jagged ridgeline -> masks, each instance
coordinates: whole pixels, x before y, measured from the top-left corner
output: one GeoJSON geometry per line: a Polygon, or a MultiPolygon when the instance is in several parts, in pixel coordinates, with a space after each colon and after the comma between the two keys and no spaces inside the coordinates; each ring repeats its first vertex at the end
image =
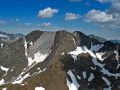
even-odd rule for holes
{"type": "Polygon", "coordinates": [[[34,31],[25,36],[23,36],[16,40],[10,43],[9,43],[2,39],[0,39],[0,90],[120,90],[120,44],[111,42],[112,41],[101,42],[95,38],[90,37],[86,35],[79,31],[71,32],[66,31],[61,31],[52,32],[44,31],[34,31]]]}

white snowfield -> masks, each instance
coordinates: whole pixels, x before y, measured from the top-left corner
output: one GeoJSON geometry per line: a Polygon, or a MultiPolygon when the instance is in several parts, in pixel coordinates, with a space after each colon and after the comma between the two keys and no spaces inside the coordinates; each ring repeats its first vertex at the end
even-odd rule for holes
{"type": "Polygon", "coordinates": [[[0,81],[0,85],[6,84],[4,82],[4,79],[1,79],[0,81]]]}
{"type": "Polygon", "coordinates": [[[106,69],[104,68],[104,64],[98,62],[97,59],[98,58],[99,60],[99,58],[103,59],[101,56],[103,55],[99,56],[101,55],[97,55],[90,50],[88,49],[84,46],[85,47],[76,47],[78,48],[74,51],[69,52],[68,54],[71,54],[73,58],[73,59],[77,60],[77,56],[82,53],[89,53],[93,59],[92,60],[94,64],[100,66],[98,67],[102,68],[101,72],[104,74],[108,75],[109,76],[113,76],[117,78],[118,77],[120,77],[120,73],[117,73],[113,74],[115,73],[111,73],[106,69]]]}
{"type": "Polygon", "coordinates": [[[35,90],[45,90],[45,88],[41,87],[35,87],[35,90]]]}
{"type": "Polygon", "coordinates": [[[83,73],[83,77],[85,80],[86,76],[86,72],[85,71],[81,72],[83,73]]]}
{"type": "Polygon", "coordinates": [[[96,53],[97,58],[101,61],[105,61],[103,60],[106,59],[101,57],[106,53],[98,52],[100,53],[96,53]]]}
{"type": "Polygon", "coordinates": [[[10,36],[0,34],[0,37],[6,38],[10,36]]]}
{"type": "MultiPolygon", "coordinates": [[[[86,48],[88,47],[83,46],[85,47],[77,47],[75,51],[72,51],[67,54],[71,54],[72,58],[73,56],[74,61],[77,60],[77,56],[82,53],[89,53],[91,55],[92,59],[92,61],[94,64],[95,65],[99,66],[101,68],[101,72],[106,75],[110,76],[114,76],[116,78],[120,77],[120,73],[114,73],[108,72],[110,71],[104,68],[104,64],[103,64],[99,62],[98,62],[97,58],[98,59],[101,61],[102,61],[106,58],[102,58],[102,55],[106,54],[104,52],[100,53],[92,53],[94,52],[88,49],[86,48]]],[[[74,83],[70,83],[68,79],[67,81],[67,84],[69,88],[69,90],[79,90],[77,89],[78,87],[76,86],[79,86],[77,82],[76,84],[74,83]]],[[[110,87],[108,88],[104,88],[104,90],[111,90],[110,84],[109,80],[108,80],[104,77],[101,78],[106,82],[106,84],[110,87]]],[[[88,79],[88,81],[90,81],[94,78],[94,74],[93,76],[92,72],[88,79]]],[[[119,56],[117,51],[113,52],[116,54],[116,59],[119,61],[118,58],[119,56]]],[[[69,71],[68,74],[71,76],[75,76],[72,74],[73,73],[69,71]]],[[[86,74],[87,73],[83,72],[83,77],[86,78],[86,74]]],[[[72,81],[77,79],[73,78],[72,81]]],[[[120,65],[118,62],[118,68],[120,65]]]]}
{"type": "Polygon", "coordinates": [[[96,52],[97,51],[102,47],[104,46],[101,44],[93,45],[91,42],[91,48],[90,49],[91,51],[95,51],[96,52]]]}
{"type": "Polygon", "coordinates": [[[118,62],[118,63],[117,70],[120,66],[119,54],[118,51],[114,51],[114,53],[117,55],[115,57],[118,62]]]}
{"type": "Polygon", "coordinates": [[[0,67],[3,71],[8,72],[9,68],[8,68],[1,66],[0,67]]]}
{"type": "Polygon", "coordinates": [[[49,54],[48,53],[46,54],[42,54],[39,52],[38,52],[34,54],[34,59],[33,59],[29,57],[28,58],[28,66],[31,66],[34,62],[37,63],[43,62],[47,57],[49,54]]]}
{"type": "Polygon", "coordinates": [[[7,90],[7,88],[2,88],[2,90],[7,90]]]}
{"type": "Polygon", "coordinates": [[[112,87],[110,86],[111,84],[109,80],[107,78],[103,77],[102,78],[108,86],[108,88],[104,88],[103,90],[111,90],[112,87]]]}
{"type": "Polygon", "coordinates": [[[91,73],[88,79],[88,81],[92,81],[94,78],[94,77],[93,73],[91,73]]]}
{"type": "Polygon", "coordinates": [[[20,78],[16,79],[13,83],[12,81],[12,84],[21,84],[24,80],[30,76],[29,73],[27,74],[26,75],[22,77],[21,75],[20,78]]]}
{"type": "Polygon", "coordinates": [[[80,86],[75,77],[71,70],[70,70],[67,72],[70,77],[72,81],[72,84],[67,78],[67,85],[69,89],[70,90],[78,90],[78,89],[80,86]]]}
{"type": "Polygon", "coordinates": [[[9,70],[10,69],[2,66],[0,66],[0,68],[1,70],[7,72],[3,75],[6,76],[9,70]]]}
{"type": "Polygon", "coordinates": [[[45,54],[43,54],[39,51],[34,54],[34,59],[33,59],[30,57],[28,57],[27,48],[27,43],[25,38],[24,42],[25,52],[25,54],[28,59],[28,66],[31,66],[34,62],[37,63],[43,62],[47,57],[48,56],[50,52],[45,54]]]}
{"type": "Polygon", "coordinates": [[[0,48],[3,48],[4,44],[2,42],[0,46],[2,46],[0,48]]]}

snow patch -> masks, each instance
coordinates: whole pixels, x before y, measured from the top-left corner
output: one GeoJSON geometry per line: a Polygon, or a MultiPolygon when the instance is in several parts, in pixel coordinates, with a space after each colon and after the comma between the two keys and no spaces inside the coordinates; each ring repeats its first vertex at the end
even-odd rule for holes
{"type": "Polygon", "coordinates": [[[39,68],[36,69],[39,70],[40,70],[40,66],[39,68]]]}
{"type": "Polygon", "coordinates": [[[2,42],[1,44],[1,48],[3,48],[4,44],[2,42]]]}
{"type": "Polygon", "coordinates": [[[90,49],[91,51],[95,51],[96,52],[97,51],[102,47],[104,46],[100,44],[94,45],[91,43],[91,48],[90,49]]]}
{"type": "Polygon", "coordinates": [[[36,73],[38,74],[45,71],[47,68],[46,68],[42,70],[40,68],[39,72],[36,73]]]}
{"type": "Polygon", "coordinates": [[[45,90],[45,88],[41,87],[35,87],[35,90],[45,90]]]}
{"type": "Polygon", "coordinates": [[[12,84],[21,84],[27,78],[33,75],[38,74],[46,70],[46,68],[42,70],[39,68],[39,71],[38,72],[36,72],[34,74],[30,75],[30,73],[27,74],[25,74],[28,70],[30,70],[33,66],[32,67],[24,71],[13,81],[12,84]],[[25,75],[24,74],[25,74],[25,75]],[[24,75],[24,76],[23,75],[24,75]]]}
{"type": "Polygon", "coordinates": [[[62,52],[61,55],[64,55],[65,53],[66,52],[62,52]]]}
{"type": "Polygon", "coordinates": [[[71,70],[70,70],[67,72],[70,77],[71,77],[72,83],[67,79],[67,85],[69,89],[70,90],[78,90],[78,89],[80,86],[78,82],[77,83],[76,79],[71,70]]]}
{"type": "Polygon", "coordinates": [[[10,36],[0,34],[0,37],[8,38],[10,36]]]}
{"type": "Polygon", "coordinates": [[[76,47],[77,47],[76,41],[75,40],[73,36],[73,40],[76,47]]]}
{"type": "Polygon", "coordinates": [[[0,67],[3,71],[8,72],[9,68],[6,68],[2,66],[0,66],[0,67]]]}
{"type": "Polygon", "coordinates": [[[32,41],[28,41],[30,45],[33,45],[34,43],[32,41]]]}
{"type": "Polygon", "coordinates": [[[86,72],[85,71],[81,73],[83,73],[83,77],[85,80],[86,76],[86,72]]]}
{"type": "Polygon", "coordinates": [[[6,84],[3,82],[5,82],[3,78],[1,81],[0,79],[0,85],[6,84]]]}
{"type": "Polygon", "coordinates": [[[25,38],[24,42],[25,52],[26,58],[27,56],[27,43],[25,37],[24,40],[25,38]]]}
{"type": "Polygon", "coordinates": [[[117,55],[115,57],[118,62],[117,69],[120,67],[119,55],[118,51],[114,51],[114,53],[117,55]]]}
{"type": "Polygon", "coordinates": [[[94,65],[99,66],[102,70],[100,71],[104,74],[108,75],[109,76],[113,76],[117,78],[120,77],[120,73],[114,73],[116,74],[112,73],[111,73],[106,69],[104,67],[105,64],[99,63],[97,60],[97,58],[100,58],[100,55],[98,55],[94,54],[91,50],[87,49],[84,45],[83,47],[76,47],[78,48],[74,51],[69,52],[68,54],[72,54],[71,55],[75,61],[76,59],[77,61],[77,56],[82,53],[89,53],[90,54],[92,58],[92,63],[93,61],[94,65]]]}
{"type": "Polygon", "coordinates": [[[35,53],[34,55],[34,59],[33,59],[29,57],[28,58],[27,49],[27,43],[25,38],[24,42],[25,52],[25,54],[28,59],[28,66],[30,66],[35,62],[36,63],[43,62],[49,54],[50,53],[43,54],[39,52],[35,53]]]}
{"type": "Polygon", "coordinates": [[[106,53],[99,52],[101,53],[96,53],[97,58],[102,61],[104,61],[104,58],[101,57],[106,53]]]}
{"type": "Polygon", "coordinates": [[[17,81],[16,79],[13,83],[12,81],[12,84],[19,84],[23,82],[24,80],[30,76],[29,72],[27,75],[26,73],[26,75],[22,77],[22,75],[17,81]]]}
{"type": "Polygon", "coordinates": [[[7,90],[7,88],[3,88],[2,90],[7,90]]]}
{"type": "Polygon", "coordinates": [[[92,80],[94,77],[93,73],[91,73],[88,79],[88,81],[92,81],[92,80]]]}
{"type": "Polygon", "coordinates": [[[111,90],[111,85],[110,87],[111,84],[109,80],[107,78],[103,77],[102,78],[109,87],[107,88],[102,89],[105,90],[111,90]]]}
{"type": "Polygon", "coordinates": [[[39,52],[38,52],[34,54],[34,59],[30,58],[29,56],[28,59],[28,66],[31,66],[34,62],[37,63],[43,62],[49,54],[48,53],[46,54],[42,54],[39,52]]]}
{"type": "Polygon", "coordinates": [[[81,79],[81,77],[77,75],[77,78],[80,79],[81,79]]]}
{"type": "Polygon", "coordinates": [[[68,52],[68,54],[71,54],[74,60],[77,60],[77,56],[82,53],[84,53],[84,50],[83,52],[82,47],[76,47],[78,48],[74,51],[68,52]]]}

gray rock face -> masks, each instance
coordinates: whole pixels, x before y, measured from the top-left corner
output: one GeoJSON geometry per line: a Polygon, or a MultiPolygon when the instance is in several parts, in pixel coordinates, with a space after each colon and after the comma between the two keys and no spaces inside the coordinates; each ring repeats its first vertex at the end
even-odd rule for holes
{"type": "Polygon", "coordinates": [[[42,87],[46,89],[44,90],[120,90],[120,45],[111,42],[107,42],[103,43],[95,39],[92,39],[87,36],[81,32],[80,31],[76,31],[72,33],[62,30],[64,31],[50,32],[38,31],[34,31],[24,37],[19,39],[16,41],[12,43],[7,43],[4,47],[0,48],[0,90],[7,88],[7,90],[35,90],[36,87],[42,87]]]}
{"type": "Polygon", "coordinates": [[[56,34],[55,32],[44,32],[34,43],[33,41],[33,45],[28,48],[28,56],[30,57],[34,55],[34,53],[39,52],[43,54],[44,54],[48,53],[51,49],[51,47],[52,47],[54,43],[54,39],[56,34]]]}

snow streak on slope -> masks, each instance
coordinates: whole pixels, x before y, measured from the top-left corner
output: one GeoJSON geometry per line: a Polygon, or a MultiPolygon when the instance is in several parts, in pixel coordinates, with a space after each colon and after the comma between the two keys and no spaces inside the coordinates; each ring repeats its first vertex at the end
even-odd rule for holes
{"type": "Polygon", "coordinates": [[[31,42],[32,41],[27,41],[26,43],[26,39],[24,44],[25,50],[25,54],[28,59],[28,66],[31,66],[34,62],[37,63],[43,62],[50,53],[51,51],[51,47],[53,46],[54,42],[54,40],[56,33],[52,32],[45,32],[38,38],[37,39],[35,42],[33,40],[34,44],[33,42],[30,47],[27,47],[27,43],[31,42]]]}
{"type": "Polygon", "coordinates": [[[45,90],[45,88],[41,87],[35,87],[35,90],[45,90]]]}
{"type": "Polygon", "coordinates": [[[7,73],[3,76],[6,76],[9,70],[10,69],[2,66],[0,66],[1,69],[7,73]]]}
{"type": "MultiPolygon", "coordinates": [[[[30,75],[30,73],[25,74],[27,71],[24,72],[24,71],[19,75],[19,77],[18,77],[12,82],[12,84],[21,84],[22,85],[22,83],[26,78],[31,77],[32,75],[38,74],[45,71],[46,70],[46,68],[42,70],[39,70],[39,72],[35,72],[34,74],[30,75]],[[25,74],[25,75],[24,74],[25,74]],[[24,76],[23,75],[24,75],[24,76]]],[[[24,85],[24,84],[23,84],[24,85]]]]}
{"type": "Polygon", "coordinates": [[[33,59],[29,57],[28,58],[27,49],[27,44],[26,39],[24,43],[25,50],[25,54],[28,59],[28,66],[30,66],[35,62],[36,63],[43,62],[49,54],[50,53],[43,54],[38,51],[38,52],[34,54],[34,59],[33,59]]]}
{"type": "Polygon", "coordinates": [[[96,53],[97,58],[101,61],[105,61],[103,60],[106,59],[101,57],[106,53],[98,52],[100,53],[96,53]]]}
{"type": "Polygon", "coordinates": [[[2,46],[0,48],[3,48],[4,44],[2,42],[0,46],[2,46]]]}
{"type": "Polygon", "coordinates": [[[8,72],[9,68],[6,68],[2,66],[0,66],[0,67],[3,71],[8,72]]]}
{"type": "Polygon", "coordinates": [[[24,80],[30,76],[29,73],[24,76],[23,77],[21,76],[22,77],[18,79],[11,83],[14,84],[21,84],[23,81],[24,80]]]}
{"type": "Polygon", "coordinates": [[[67,84],[69,88],[69,90],[78,90],[78,89],[80,86],[75,77],[71,70],[70,70],[67,72],[70,77],[72,81],[71,83],[67,78],[67,84]]]}
{"type": "Polygon", "coordinates": [[[117,68],[117,70],[120,66],[119,54],[118,51],[114,51],[114,53],[117,55],[115,57],[118,62],[117,68]]]}
{"type": "Polygon", "coordinates": [[[0,37],[7,38],[10,36],[0,34],[0,37]]]}
{"type": "Polygon", "coordinates": [[[3,88],[2,90],[7,90],[7,88],[3,88]]]}
{"type": "Polygon", "coordinates": [[[91,73],[88,79],[88,81],[92,81],[93,77],[94,79],[94,75],[95,74],[91,73]]]}
{"type": "Polygon", "coordinates": [[[84,53],[84,50],[83,52],[82,47],[76,47],[78,48],[74,51],[69,52],[68,54],[71,54],[74,60],[77,60],[77,56],[82,53],[84,53]]]}
{"type": "Polygon", "coordinates": [[[86,73],[87,72],[83,71],[83,76],[84,80],[86,77],[86,73]]]}
{"type": "Polygon", "coordinates": [[[102,47],[104,46],[101,44],[93,45],[91,42],[91,48],[90,49],[91,51],[95,51],[96,52],[97,51],[102,47]]]}
{"type": "Polygon", "coordinates": [[[69,52],[68,54],[72,54],[71,55],[75,61],[76,59],[77,61],[77,56],[82,53],[89,53],[91,55],[93,63],[95,64],[93,65],[99,66],[101,68],[101,72],[104,74],[105,74],[109,76],[113,76],[117,78],[120,77],[120,74],[118,73],[114,73],[108,72],[110,71],[104,68],[104,64],[101,63],[97,61],[97,57],[99,60],[99,58],[103,60],[100,55],[97,55],[90,50],[88,49],[84,46],[85,47],[76,47],[78,48],[74,51],[69,52]]]}
{"type": "Polygon", "coordinates": [[[25,52],[26,57],[27,55],[27,42],[25,38],[24,37],[24,42],[25,52]]]}
{"type": "Polygon", "coordinates": [[[3,79],[1,80],[0,81],[0,85],[6,84],[4,82],[4,79],[3,79]]]}
{"type": "Polygon", "coordinates": [[[102,78],[108,86],[108,88],[104,88],[103,90],[111,90],[111,85],[110,87],[111,84],[109,80],[107,78],[103,77],[102,78]]]}
{"type": "Polygon", "coordinates": [[[48,53],[46,54],[42,54],[39,52],[38,52],[34,54],[34,59],[30,58],[29,56],[28,59],[28,66],[31,66],[34,62],[37,63],[42,62],[46,59],[49,54],[48,53]]]}

